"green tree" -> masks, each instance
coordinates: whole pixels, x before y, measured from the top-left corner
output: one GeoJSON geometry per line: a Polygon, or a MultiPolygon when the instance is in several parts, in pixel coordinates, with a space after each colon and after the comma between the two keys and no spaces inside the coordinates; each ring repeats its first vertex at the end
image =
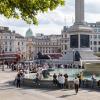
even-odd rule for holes
{"type": "Polygon", "coordinates": [[[47,12],[50,10],[54,10],[55,9],[60,5],[64,5],[64,0],[0,0],[0,14],[3,15],[8,18],[20,18],[27,22],[28,23],[32,23],[36,25],[37,23],[38,25],[38,22],[37,17],[38,13],[42,13],[47,12]]]}

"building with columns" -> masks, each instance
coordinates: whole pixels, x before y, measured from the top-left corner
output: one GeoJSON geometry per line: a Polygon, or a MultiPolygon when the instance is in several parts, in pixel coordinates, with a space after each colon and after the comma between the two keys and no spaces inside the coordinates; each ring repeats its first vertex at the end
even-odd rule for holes
{"type": "MultiPolygon", "coordinates": [[[[33,59],[34,59],[34,58],[37,54],[39,52],[43,53],[41,54],[46,54],[52,56],[53,57],[54,56],[58,57],[61,56],[61,35],[46,35],[39,33],[35,36],[32,35],[34,33],[28,33],[31,34],[31,36],[27,36],[26,34],[27,44],[26,43],[27,50],[26,48],[27,54],[27,59],[30,59],[28,58],[33,59]],[[33,56],[30,58],[29,55],[33,56]]],[[[32,32],[31,30],[30,32],[32,32]]]]}
{"type": "Polygon", "coordinates": [[[0,55],[2,56],[4,56],[0,58],[3,58],[5,56],[7,58],[4,58],[9,60],[9,56],[11,58],[12,57],[11,61],[15,56],[15,59],[18,54],[20,56],[20,60],[21,59],[25,58],[26,42],[25,38],[19,34],[15,33],[15,31],[12,31],[7,27],[0,26],[0,55]],[[6,56],[7,54],[8,58],[6,56]]]}
{"type": "Polygon", "coordinates": [[[92,29],[93,27],[94,33],[95,34],[91,34],[90,39],[90,46],[91,50],[93,50],[95,52],[100,52],[100,22],[95,22],[97,23],[88,23],[88,24],[92,29]]]}
{"type": "Polygon", "coordinates": [[[68,27],[64,26],[61,32],[61,37],[62,35],[61,42],[61,52],[63,55],[66,54],[67,51],[69,47],[69,40],[68,27]]]}

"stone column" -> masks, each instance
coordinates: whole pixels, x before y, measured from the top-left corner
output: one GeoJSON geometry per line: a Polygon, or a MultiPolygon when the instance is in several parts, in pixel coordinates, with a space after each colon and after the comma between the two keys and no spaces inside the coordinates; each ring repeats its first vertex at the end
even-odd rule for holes
{"type": "Polygon", "coordinates": [[[75,24],[81,25],[84,24],[84,0],[75,0],[75,24]]]}

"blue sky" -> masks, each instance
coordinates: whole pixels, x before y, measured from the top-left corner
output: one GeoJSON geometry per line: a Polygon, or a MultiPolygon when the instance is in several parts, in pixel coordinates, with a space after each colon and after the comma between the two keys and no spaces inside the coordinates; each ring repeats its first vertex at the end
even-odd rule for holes
{"type": "MultiPolygon", "coordinates": [[[[65,24],[65,17],[66,19],[66,25],[69,26],[73,24],[74,20],[74,14],[75,8],[74,10],[75,4],[75,0],[66,0],[66,5],[62,7],[59,7],[55,10],[54,11],[42,14],[38,14],[39,25],[37,26],[31,25],[30,27],[32,30],[34,35],[36,35],[36,33],[52,34],[61,34],[61,30],[65,24]]],[[[100,21],[100,0],[85,0],[85,21],[88,22],[95,22],[100,21]]],[[[22,34],[24,36],[26,31],[28,30],[29,26],[28,24],[20,19],[19,20],[13,19],[6,19],[4,16],[0,15],[0,25],[2,26],[6,26],[10,28],[11,30],[15,30],[18,33],[22,34]]]]}

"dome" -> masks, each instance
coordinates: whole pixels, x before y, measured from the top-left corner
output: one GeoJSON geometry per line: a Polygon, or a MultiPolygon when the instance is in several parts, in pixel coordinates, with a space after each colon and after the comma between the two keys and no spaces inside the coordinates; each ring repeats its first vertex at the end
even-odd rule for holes
{"type": "Polygon", "coordinates": [[[31,29],[29,28],[26,33],[26,37],[30,37],[33,36],[33,33],[31,29]]]}

